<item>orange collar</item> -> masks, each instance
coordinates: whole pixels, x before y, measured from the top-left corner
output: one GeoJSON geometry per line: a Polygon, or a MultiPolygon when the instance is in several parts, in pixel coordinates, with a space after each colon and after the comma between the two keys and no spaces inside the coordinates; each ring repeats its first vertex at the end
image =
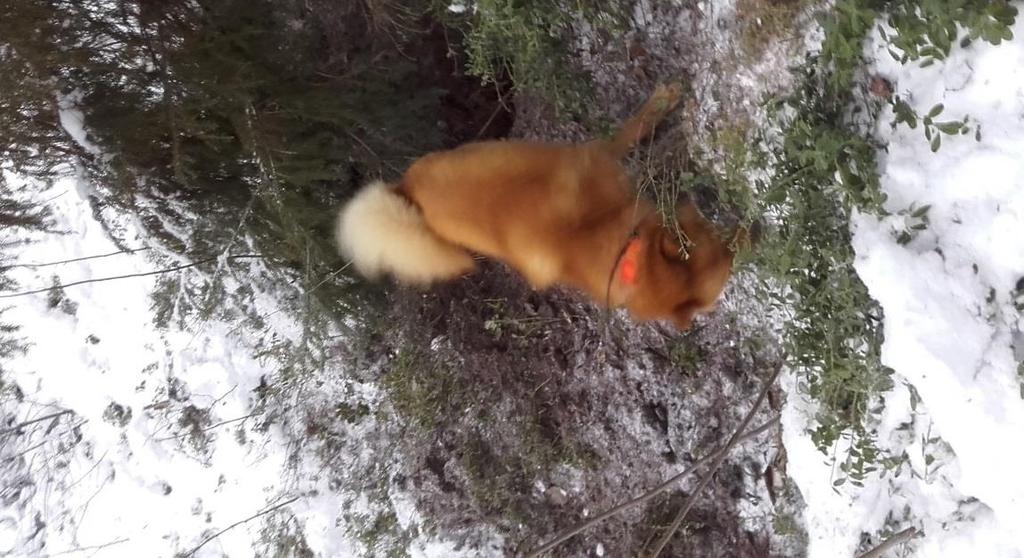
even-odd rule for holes
{"type": "Polygon", "coordinates": [[[642,248],[640,238],[634,234],[624,247],[618,259],[615,271],[615,277],[625,285],[629,286],[633,286],[636,282],[639,263],[639,255],[642,248]]]}

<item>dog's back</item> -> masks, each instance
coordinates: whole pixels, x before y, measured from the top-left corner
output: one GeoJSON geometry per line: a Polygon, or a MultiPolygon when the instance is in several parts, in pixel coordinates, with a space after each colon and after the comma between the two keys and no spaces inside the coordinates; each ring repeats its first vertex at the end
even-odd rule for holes
{"type": "Polygon", "coordinates": [[[429,154],[414,162],[396,186],[374,184],[361,191],[342,211],[338,227],[338,244],[361,272],[370,277],[389,272],[405,283],[423,284],[454,277],[473,269],[469,250],[509,263],[539,289],[558,282],[577,287],[596,301],[612,306],[624,306],[638,319],[669,319],[685,329],[695,313],[709,310],[720,293],[731,271],[732,253],[690,203],[680,204],[675,222],[666,227],[652,203],[636,197],[620,159],[678,102],[679,88],[661,87],[612,140],[576,145],[494,141],[469,144],[453,150],[429,154]]]}
{"type": "Polygon", "coordinates": [[[572,283],[581,259],[604,258],[607,246],[616,247],[622,234],[628,233],[630,216],[625,214],[632,206],[627,177],[616,161],[592,145],[564,145],[493,141],[466,145],[455,150],[428,155],[415,162],[403,177],[401,188],[419,207],[428,226],[443,239],[510,264],[526,276],[533,286],[541,289],[559,280],[572,283]],[[594,239],[595,227],[608,230],[616,239],[594,239]]]}

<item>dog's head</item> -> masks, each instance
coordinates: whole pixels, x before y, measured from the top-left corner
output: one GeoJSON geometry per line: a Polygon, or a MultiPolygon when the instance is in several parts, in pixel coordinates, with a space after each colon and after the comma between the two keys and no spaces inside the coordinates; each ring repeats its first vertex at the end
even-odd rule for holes
{"type": "Polygon", "coordinates": [[[626,249],[627,262],[620,262],[614,281],[614,286],[631,315],[638,320],[669,320],[682,330],[688,328],[697,313],[710,311],[730,276],[734,255],[727,243],[720,238],[711,224],[702,217],[692,202],[684,202],[676,208],[676,217],[679,228],[664,226],[660,217],[653,214],[639,224],[634,247],[626,249]],[[690,241],[683,249],[680,231],[690,241]],[[632,273],[622,274],[623,265],[633,269],[632,273]]]}

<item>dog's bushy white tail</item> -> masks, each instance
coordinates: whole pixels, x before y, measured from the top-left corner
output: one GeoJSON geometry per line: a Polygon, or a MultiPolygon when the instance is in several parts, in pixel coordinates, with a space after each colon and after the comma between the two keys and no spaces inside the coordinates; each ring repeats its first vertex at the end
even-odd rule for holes
{"type": "Polygon", "coordinates": [[[419,210],[390,186],[377,180],[366,186],[342,208],[337,222],[336,239],[342,255],[350,259],[357,270],[369,279],[387,273],[404,283],[424,285],[434,281],[453,278],[473,269],[474,263],[468,252],[438,237],[427,226],[419,210]]]}

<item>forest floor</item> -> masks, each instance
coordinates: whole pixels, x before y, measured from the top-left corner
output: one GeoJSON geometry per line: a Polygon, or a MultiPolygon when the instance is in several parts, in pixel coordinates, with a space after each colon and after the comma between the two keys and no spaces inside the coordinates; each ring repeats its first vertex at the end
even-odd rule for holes
{"type": "MultiPolygon", "coordinates": [[[[11,366],[18,391],[6,400],[11,412],[28,422],[57,411],[55,420],[32,422],[4,444],[6,479],[20,479],[4,493],[10,515],[1,522],[0,552],[20,554],[91,551],[113,555],[151,552],[158,540],[180,555],[313,552],[324,555],[507,554],[537,545],[561,530],[652,488],[721,444],[746,414],[763,381],[781,364],[769,327],[754,318],[761,310],[732,287],[719,308],[683,335],[660,325],[634,325],[618,313],[601,311],[570,291],[533,292],[507,268],[488,262],[478,274],[423,292],[397,288],[384,289],[389,309],[377,334],[355,338],[340,333],[331,349],[336,356],[319,374],[288,380],[258,355],[282,338],[302,336],[303,321],[280,310],[272,287],[258,285],[259,267],[222,273],[230,289],[256,285],[241,316],[259,314],[263,329],[239,325],[228,308],[215,319],[155,329],[149,324],[148,279],[90,284],[17,301],[11,315],[34,346],[11,366]]],[[[661,82],[680,81],[690,90],[685,105],[629,163],[640,181],[651,180],[719,129],[756,119],[758,96],[780,86],[790,51],[784,45],[755,55],[725,48],[742,33],[730,8],[639,5],[625,37],[596,36],[579,48],[580,61],[596,78],[595,120],[619,122],[661,82]]],[[[789,556],[800,553],[799,500],[786,477],[778,428],[734,450],[666,550],[673,556],[789,556]]],[[[20,261],[50,261],[117,251],[106,237],[114,221],[124,241],[148,244],[127,218],[95,222],[86,205],[95,191],[85,178],[62,180],[50,189],[63,236],[41,235],[19,255],[20,261]]],[[[695,480],[601,523],[560,547],[559,556],[634,554],[662,533],[695,480]]],[[[156,263],[139,254],[124,255],[19,271],[17,278],[24,285],[147,272],[156,263]]],[[[516,99],[513,137],[584,140],[586,127],[561,118],[542,100],[516,99]]],[[[68,132],[87,145],[80,116],[69,106],[61,116],[68,132]]],[[[758,425],[779,412],[778,390],[755,420],[758,425]]]]}
{"type": "MultiPolygon", "coordinates": [[[[425,291],[378,284],[380,315],[332,321],[306,311],[309,277],[281,283],[262,263],[219,260],[212,274],[159,249],[137,220],[96,203],[103,189],[69,161],[66,177],[49,184],[10,174],[7,181],[52,207],[54,228],[19,238],[11,275],[22,288],[50,291],[9,297],[5,317],[31,345],[2,363],[0,450],[0,555],[191,556],[510,556],[535,548],[562,531],[653,488],[721,446],[748,413],[767,379],[783,366],[780,315],[755,294],[752,270],[741,265],[717,308],[684,333],[660,324],[634,324],[621,312],[601,310],[568,289],[533,290],[499,262],[482,261],[478,273],[425,291]],[[155,320],[158,312],[174,316],[196,282],[216,283],[230,295],[213,311],[183,319],[155,320]],[[148,273],[180,265],[176,275],[148,273]]],[[[977,142],[949,140],[935,160],[918,132],[890,129],[886,112],[872,131],[890,150],[878,165],[892,214],[852,216],[857,271],[886,312],[885,361],[897,379],[871,423],[888,468],[856,488],[835,475],[839,463],[810,442],[817,403],[806,398],[794,373],[786,371],[751,424],[780,423],[733,449],[664,551],[668,557],[850,556],[910,526],[928,535],[914,544],[923,555],[985,544],[990,556],[1020,557],[1021,492],[1004,444],[1024,422],[1018,391],[1023,264],[1010,239],[1020,228],[1019,148],[1020,98],[1020,48],[973,46],[932,69],[890,65],[877,37],[865,49],[875,67],[924,114],[937,101],[977,117],[984,129],[977,142]],[[930,205],[931,228],[912,228],[923,213],[902,211],[916,202],[930,205]],[[973,177],[958,168],[985,175],[985,188],[957,189],[973,177]],[[982,442],[977,432],[998,432],[1003,442],[982,442]],[[985,93],[996,86],[1007,102],[985,93]]],[[[452,139],[496,136],[580,142],[613,129],[661,83],[681,81],[685,100],[628,163],[644,196],[663,188],[682,169],[724,169],[726,150],[766,122],[762,101],[791,87],[789,67],[817,42],[812,15],[803,3],[738,0],[734,2],[638,2],[621,34],[584,29],[571,49],[573,61],[594,77],[595,94],[585,118],[572,119],[549,100],[520,94],[506,106],[472,88],[448,103],[438,121],[452,139]]],[[[638,556],[661,536],[697,483],[697,475],[568,539],[552,556],[638,556]]],[[[62,127],[87,151],[94,152],[81,111],[66,102],[60,112],[62,127]]],[[[729,221],[713,184],[689,192],[713,220],[729,221]]],[[[434,57],[447,55],[433,35],[434,57]]],[[[451,79],[449,94],[467,81],[451,79]]]]}

